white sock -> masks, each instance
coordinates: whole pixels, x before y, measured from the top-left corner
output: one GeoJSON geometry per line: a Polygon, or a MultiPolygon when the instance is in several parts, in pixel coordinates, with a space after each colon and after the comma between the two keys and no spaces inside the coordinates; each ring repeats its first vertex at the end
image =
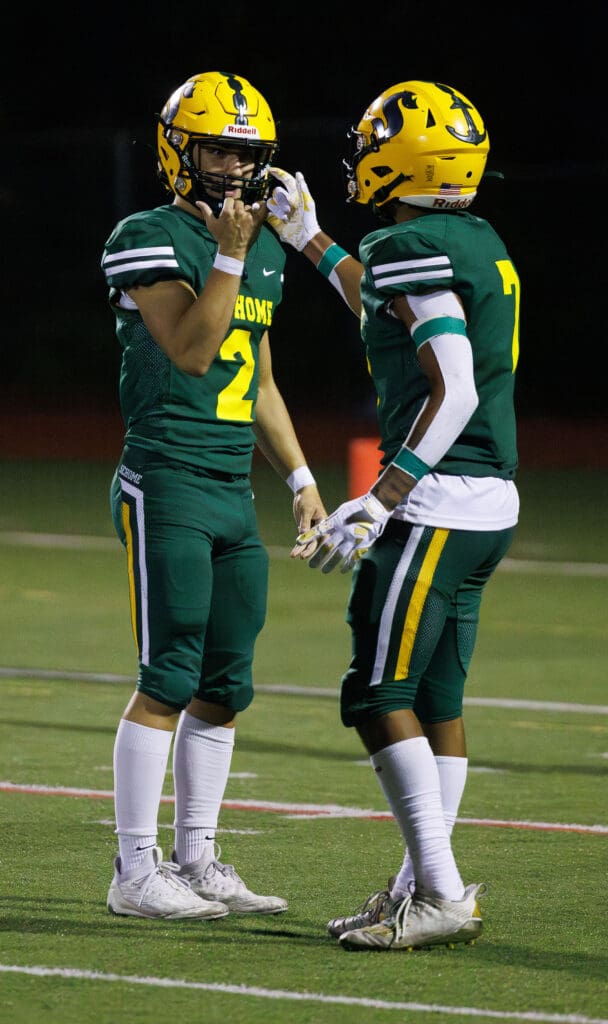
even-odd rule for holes
{"type": "Polygon", "coordinates": [[[215,837],[220,809],[229,774],[235,738],[235,729],[209,724],[183,711],[177,727],[173,755],[173,765],[175,800],[175,851],[178,863],[182,865],[190,864],[201,859],[205,862],[214,859],[215,837]]]}
{"type": "MultiPolygon", "coordinates": [[[[451,836],[466,783],[468,763],[468,759],[463,757],[440,756],[435,758],[439,774],[441,790],[441,798],[445,824],[449,836],[451,836]]],[[[413,863],[408,850],[406,849],[402,866],[395,878],[390,894],[393,899],[399,899],[405,897],[412,891],[415,880],[413,863]]]]}
{"type": "Polygon", "coordinates": [[[132,877],[142,874],[154,866],[153,851],[156,846],[158,813],[173,732],[147,727],[121,718],[116,734],[113,759],[114,777],[116,833],[118,837],[121,875],[132,877]]]}
{"type": "Polygon", "coordinates": [[[394,816],[401,831],[413,862],[415,876],[418,887],[428,893],[450,900],[460,900],[464,893],[464,887],[452,852],[443,812],[438,768],[426,736],[397,742],[371,756],[370,760],[394,816]]]}

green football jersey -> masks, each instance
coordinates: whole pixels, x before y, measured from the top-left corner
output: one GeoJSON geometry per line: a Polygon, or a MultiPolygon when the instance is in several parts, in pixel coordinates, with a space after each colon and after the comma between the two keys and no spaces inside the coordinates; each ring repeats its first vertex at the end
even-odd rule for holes
{"type": "Polygon", "coordinates": [[[376,390],[383,465],[387,465],[400,449],[429,393],[428,381],[417,361],[415,344],[403,324],[387,307],[392,297],[400,294],[413,295],[439,289],[454,290],[463,302],[467,323],[467,334],[472,348],[475,380],[479,403],[466,427],[433,470],[454,475],[514,477],[517,464],[514,382],[519,350],[519,277],[503,243],[490,224],[466,211],[426,214],[413,220],[374,231],[361,240],[359,252],[364,268],[361,287],[363,304],[362,333],[369,368],[376,390]]]}
{"type": "Polygon", "coordinates": [[[154,341],[137,309],[126,309],[116,305],[120,292],[135,286],[150,285],[161,280],[182,280],[190,284],[197,295],[201,293],[217,252],[217,243],[202,220],[172,204],[132,215],[118,223],[106,243],[101,263],[110,291],[109,299],[116,318],[116,332],[122,351],[119,391],[121,408],[126,427],[126,442],[208,470],[236,474],[249,473],[254,445],[253,429],[259,377],[259,345],[281,300],[285,252],[273,233],[264,225],[248,254],[230,328],[207,374],[197,378],[179,370],[154,341]]]}

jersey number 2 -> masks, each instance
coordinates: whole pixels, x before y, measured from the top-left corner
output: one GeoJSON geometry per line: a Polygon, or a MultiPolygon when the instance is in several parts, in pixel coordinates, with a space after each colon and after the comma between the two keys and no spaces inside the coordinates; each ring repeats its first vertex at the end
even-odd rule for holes
{"type": "Polygon", "coordinates": [[[243,361],[228,385],[219,392],[217,401],[216,414],[218,419],[247,422],[252,422],[252,413],[253,401],[243,397],[248,393],[254,371],[254,359],[249,332],[242,329],[236,329],[231,332],[223,342],[219,351],[219,355],[222,360],[236,364],[236,357],[240,356],[243,361]]]}

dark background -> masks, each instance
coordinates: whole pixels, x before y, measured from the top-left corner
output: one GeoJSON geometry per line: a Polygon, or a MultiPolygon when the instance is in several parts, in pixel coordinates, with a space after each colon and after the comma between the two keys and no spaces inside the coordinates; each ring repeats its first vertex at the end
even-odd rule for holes
{"type": "MultiPolygon", "coordinates": [[[[520,415],[583,418],[605,415],[603,292],[599,243],[608,187],[605,91],[600,40],[605,36],[599,5],[578,4],[559,17],[554,11],[414,3],[367,7],[363,13],[339,4],[257,6],[238,3],[193,7],[53,8],[27,19],[13,8],[4,16],[0,119],[3,143],[0,179],[0,211],[4,225],[2,289],[3,330],[0,396],[4,410],[103,410],[117,408],[118,348],[99,263],[105,239],[120,216],[166,201],[154,177],[155,116],[174,88],[191,75],[207,70],[228,70],[244,75],[266,96],[280,128],[279,166],[304,172],[324,228],[353,253],[361,236],[378,225],[365,211],[346,205],[341,167],[348,126],[357,122],[369,102],[390,85],[410,79],[435,79],[455,86],[478,106],[491,136],[489,167],[505,177],[485,179],[472,211],[489,218],[504,239],[522,279],[521,361],[516,394],[520,415]]],[[[288,249],[284,299],[271,330],[275,375],[292,409],[373,416],[373,397],[362,357],[357,321],[306,259],[288,249]]]]}

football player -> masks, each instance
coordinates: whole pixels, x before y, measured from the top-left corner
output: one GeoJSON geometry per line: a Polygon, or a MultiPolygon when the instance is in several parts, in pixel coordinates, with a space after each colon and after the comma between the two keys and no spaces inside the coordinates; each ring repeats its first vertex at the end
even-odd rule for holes
{"type": "Polygon", "coordinates": [[[125,218],[112,230],[101,260],[122,353],[119,396],[127,434],[110,492],[114,524],[126,549],[132,625],[138,651],[138,684],[119,724],[114,745],[115,816],[119,850],[106,905],[113,914],[165,919],[216,918],[233,912],[275,914],[287,910],[285,899],[252,893],[231,865],[221,863],[215,835],[234,745],[236,715],[251,703],[253,646],[266,614],[268,556],[259,536],[249,475],[255,444],[293,491],[293,512],[301,532],[327,515],[272,372],[269,330],[282,295],[285,252],[265,222],[270,164],[279,145],[273,115],[262,94],[240,75],[214,71],[193,76],[175,90],[158,116],[158,172],[170,202],[125,218]],[[175,850],[166,864],[157,843],[157,817],[174,730],[175,850]]]}
{"type": "Polygon", "coordinates": [[[489,223],[470,212],[490,151],[488,133],[477,108],[456,89],[435,81],[404,81],[387,89],[371,103],[350,135],[352,151],[345,163],[347,202],[370,207],[383,224],[360,241],[358,261],[319,227],[315,205],[303,175],[272,168],[279,183],[268,203],[269,219],[281,239],[303,253],[330,282],[361,321],[362,342],[377,396],[382,470],[368,493],[341,505],[333,514],[300,535],[291,555],[324,572],[354,569],[346,619],[352,631],[352,660],[341,682],[341,715],[344,726],[356,728],[406,845],[404,863],[385,889],[373,893],[353,915],[330,920],[327,930],[348,950],[401,950],[474,941],[483,928],[477,900],[484,884],[464,885],[451,848],[451,834],[467,776],[467,752],[462,714],[464,686],[474,648],[483,589],[511,544],[519,512],[514,387],[519,345],[519,277],[504,244],[489,223]]]}

